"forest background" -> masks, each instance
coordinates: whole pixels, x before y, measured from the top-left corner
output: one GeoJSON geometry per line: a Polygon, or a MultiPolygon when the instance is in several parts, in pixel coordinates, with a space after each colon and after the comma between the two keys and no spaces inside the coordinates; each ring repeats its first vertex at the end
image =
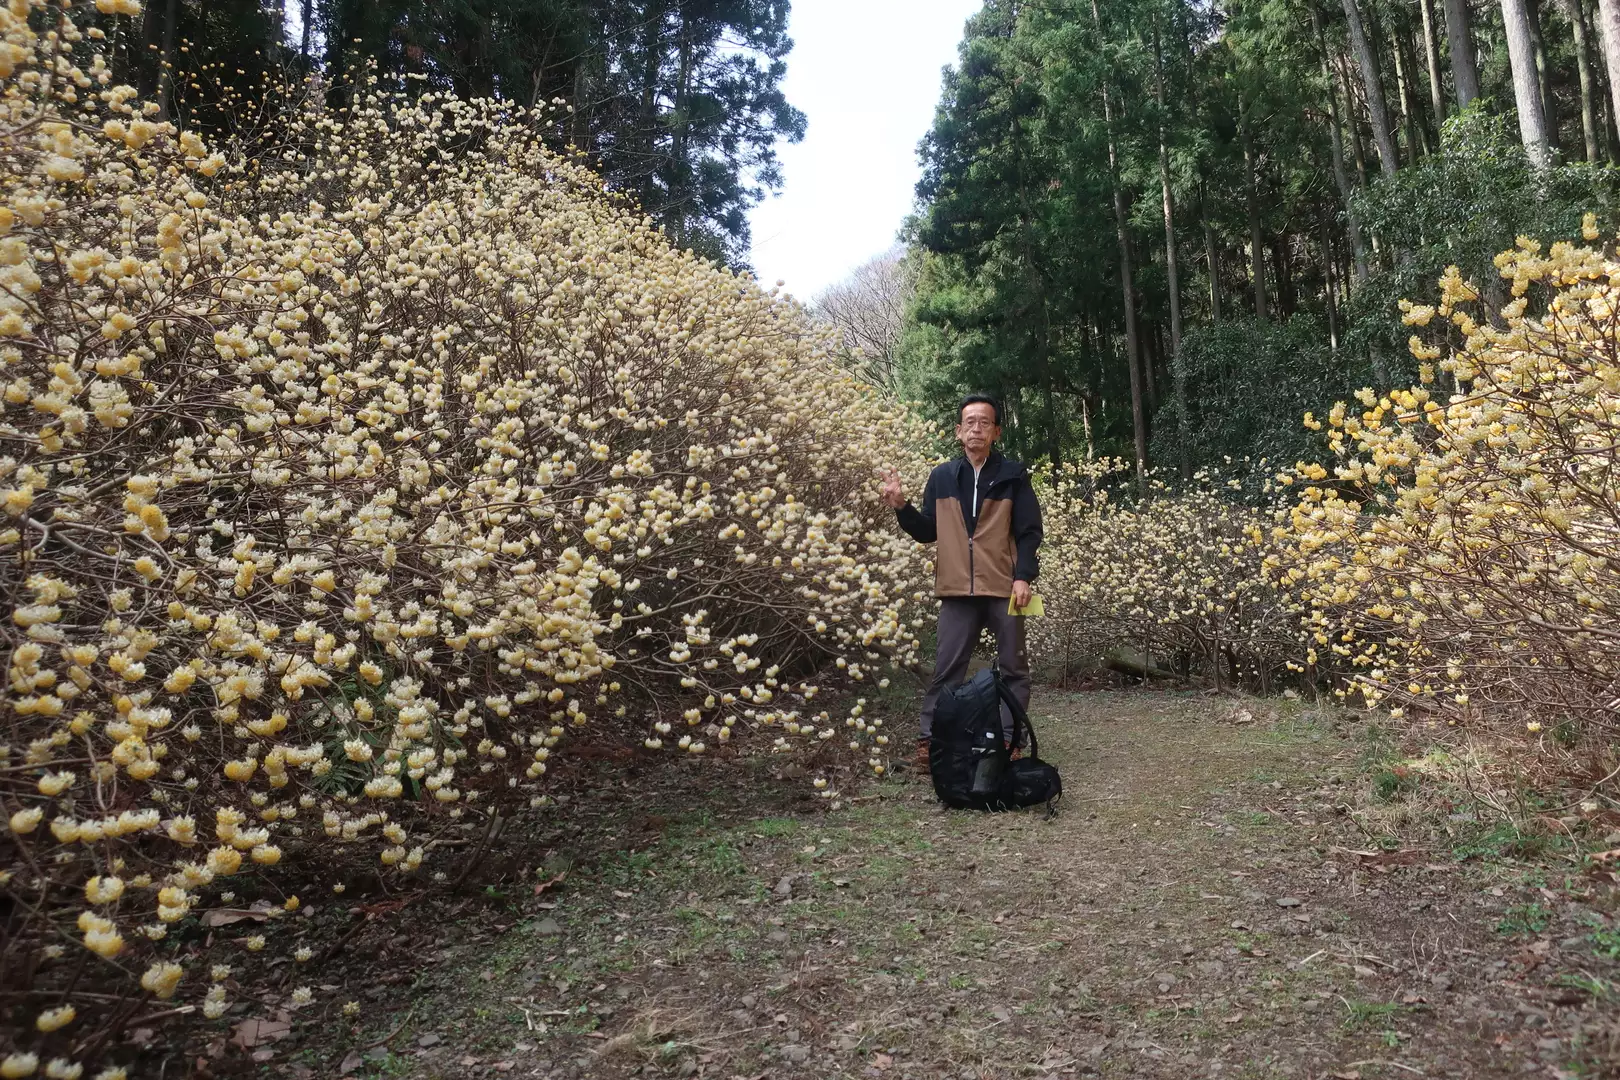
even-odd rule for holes
{"type": "Polygon", "coordinates": [[[1411,0],[1229,0],[1215,4],[1149,0],[993,0],[968,23],[958,65],[947,73],[935,124],[921,147],[924,174],[903,244],[818,299],[863,354],[868,378],[942,411],[966,389],[989,389],[1007,401],[1012,452],[1054,464],[1112,454],[1184,474],[1206,465],[1246,475],[1254,492],[1280,467],[1321,459],[1325,448],[1299,421],[1366,386],[1413,385],[1419,374],[1398,303],[1434,301],[1439,276],[1453,264],[1498,307],[1507,297],[1492,260],[1519,237],[1577,239],[1586,210],[1606,219],[1615,197],[1617,32],[1602,33],[1604,4],[1411,0]]]}
{"type": "MultiPolygon", "coordinates": [[[[934,126],[923,142],[917,208],[894,249],[815,298],[814,310],[843,329],[852,362],[871,383],[942,412],[964,391],[989,390],[1006,401],[1011,452],[1054,463],[1116,454],[1183,473],[1209,464],[1261,478],[1298,460],[1320,458],[1323,446],[1297,421],[1366,385],[1408,385],[1418,373],[1396,303],[1432,301],[1437,277],[1452,264],[1502,302],[1492,258],[1519,237],[1575,238],[1583,213],[1612,207],[1617,190],[1620,15],[1596,0],[1340,0],[990,0],[966,25],[957,65],[946,71],[934,126]]],[[[791,44],[786,0],[236,0],[210,4],[165,0],[143,14],[144,53],[128,57],[141,89],[193,124],[238,124],[269,69],[336,72],[362,61],[426,87],[529,104],[566,100],[553,135],[582,152],[612,188],[636,200],[679,245],[734,267],[748,266],[748,210],[783,184],[774,148],[802,137],[807,121],[781,91],[791,44]]]]}

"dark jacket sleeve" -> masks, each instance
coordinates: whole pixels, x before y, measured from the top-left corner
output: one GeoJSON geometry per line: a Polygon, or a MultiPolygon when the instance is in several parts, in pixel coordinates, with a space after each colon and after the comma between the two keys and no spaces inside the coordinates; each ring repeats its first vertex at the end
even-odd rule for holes
{"type": "Polygon", "coordinates": [[[898,523],[903,530],[920,543],[931,543],[937,539],[937,532],[935,514],[935,475],[931,473],[925,486],[922,509],[919,510],[909,502],[897,511],[898,523]]]}
{"type": "Polygon", "coordinates": [[[1018,481],[1013,504],[1011,528],[1016,550],[1014,580],[1034,581],[1039,571],[1037,552],[1043,538],[1043,530],[1041,512],[1032,483],[1026,474],[1018,481]]]}

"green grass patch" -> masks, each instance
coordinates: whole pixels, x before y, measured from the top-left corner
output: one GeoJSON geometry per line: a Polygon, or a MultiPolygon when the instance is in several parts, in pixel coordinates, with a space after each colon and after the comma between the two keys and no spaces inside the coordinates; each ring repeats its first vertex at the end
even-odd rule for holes
{"type": "Polygon", "coordinates": [[[1592,932],[1586,936],[1595,954],[1609,960],[1620,960],[1620,926],[1607,925],[1594,916],[1589,924],[1592,928],[1592,932]]]}
{"type": "Polygon", "coordinates": [[[1348,1032],[1379,1030],[1385,1028],[1403,1011],[1403,1007],[1396,1003],[1380,1003],[1356,1001],[1340,998],[1346,1009],[1346,1015],[1341,1025],[1348,1032]]]}
{"type": "Polygon", "coordinates": [[[1551,920],[1552,912],[1541,904],[1532,902],[1511,906],[1496,926],[1497,933],[1512,936],[1533,936],[1545,930],[1551,920]]]}
{"type": "Polygon", "coordinates": [[[1391,802],[1404,797],[1416,790],[1418,786],[1416,776],[1402,765],[1376,769],[1371,779],[1373,797],[1380,802],[1391,802]]]}
{"type": "Polygon", "coordinates": [[[1452,855],[1461,862],[1471,858],[1531,860],[1569,846],[1567,839],[1549,834],[1524,830],[1512,822],[1500,822],[1487,831],[1465,839],[1453,846],[1452,855]]]}

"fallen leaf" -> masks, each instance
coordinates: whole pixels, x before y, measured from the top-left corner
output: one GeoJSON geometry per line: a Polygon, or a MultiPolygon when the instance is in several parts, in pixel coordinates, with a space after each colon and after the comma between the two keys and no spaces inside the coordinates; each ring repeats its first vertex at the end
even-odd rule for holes
{"type": "Polygon", "coordinates": [[[878,1053],[872,1056],[871,1063],[874,1068],[881,1070],[885,1070],[891,1067],[894,1059],[890,1054],[878,1053]]]}
{"type": "Polygon", "coordinates": [[[251,920],[261,922],[266,921],[271,917],[267,911],[235,908],[218,908],[205,911],[200,918],[202,926],[211,928],[229,925],[246,920],[251,920]]]}
{"type": "Polygon", "coordinates": [[[561,871],[552,877],[544,881],[538,882],[533,886],[533,896],[540,896],[549,889],[562,883],[567,878],[567,871],[561,871]]]}
{"type": "Polygon", "coordinates": [[[1390,865],[1408,865],[1421,861],[1427,853],[1420,849],[1405,849],[1394,851],[1379,849],[1366,850],[1360,849],[1350,849],[1335,846],[1329,849],[1330,854],[1352,856],[1363,865],[1369,866],[1390,865]]]}
{"type": "Polygon", "coordinates": [[[286,1037],[291,1032],[291,1024],[284,1021],[253,1018],[242,1021],[236,1026],[231,1042],[244,1049],[249,1049],[267,1042],[286,1037]]]}
{"type": "Polygon", "coordinates": [[[1236,1024],[1241,1022],[1244,1018],[1244,1013],[1237,1013],[1230,1016],[1223,1018],[1223,1023],[1228,1024],[1236,1024]]]}
{"type": "Polygon", "coordinates": [[[344,1058],[339,1069],[339,1075],[347,1075],[361,1068],[364,1063],[364,1059],[358,1051],[351,1050],[344,1058]]]}

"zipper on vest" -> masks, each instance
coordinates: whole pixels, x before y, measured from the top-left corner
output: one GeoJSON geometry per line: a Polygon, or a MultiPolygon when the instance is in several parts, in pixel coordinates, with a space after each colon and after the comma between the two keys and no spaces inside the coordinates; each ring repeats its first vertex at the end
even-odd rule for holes
{"type": "Polygon", "coordinates": [[[969,596],[975,595],[974,546],[973,536],[968,536],[968,546],[970,583],[969,596]]]}

